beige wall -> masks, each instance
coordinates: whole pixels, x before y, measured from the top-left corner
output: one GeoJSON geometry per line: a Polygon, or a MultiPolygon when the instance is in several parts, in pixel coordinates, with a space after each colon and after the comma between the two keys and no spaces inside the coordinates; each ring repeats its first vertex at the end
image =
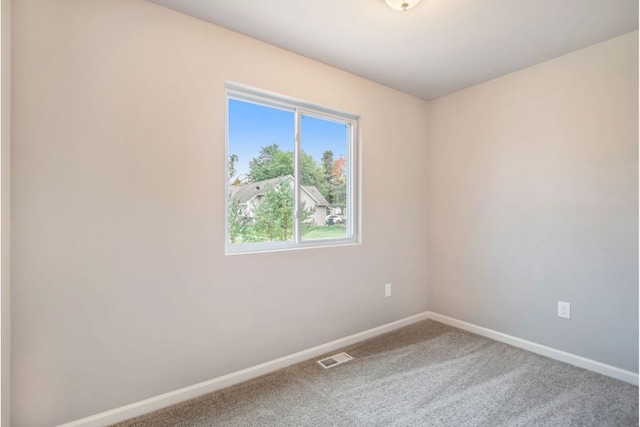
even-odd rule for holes
{"type": "Polygon", "coordinates": [[[13,4],[13,105],[12,198],[13,427],[52,426],[190,385],[412,315],[427,309],[426,289],[424,199],[420,199],[404,212],[404,221],[388,221],[414,192],[413,187],[397,184],[422,175],[423,163],[406,159],[424,159],[426,134],[425,102],[330,67],[139,0],[20,0],[13,4]],[[224,83],[226,79],[356,113],[362,116],[363,234],[362,245],[224,257],[224,83]],[[394,283],[394,297],[384,299],[384,283],[394,283]]]}
{"type": "Polygon", "coordinates": [[[11,341],[10,314],[10,180],[10,173],[11,91],[11,0],[1,0],[0,7],[1,31],[0,29],[1,46],[0,119],[1,124],[0,143],[0,165],[1,175],[0,179],[1,219],[0,224],[1,246],[0,250],[1,256],[0,278],[1,282],[0,307],[1,318],[0,335],[1,356],[0,375],[1,416],[0,421],[1,426],[9,426],[10,422],[10,345],[11,341]]]}
{"type": "Polygon", "coordinates": [[[638,35],[637,31],[443,98],[430,104],[430,131],[427,169],[429,276],[429,308],[436,312],[635,372],[638,366],[638,35]],[[557,317],[557,300],[572,302],[572,319],[568,321],[557,317]]]}

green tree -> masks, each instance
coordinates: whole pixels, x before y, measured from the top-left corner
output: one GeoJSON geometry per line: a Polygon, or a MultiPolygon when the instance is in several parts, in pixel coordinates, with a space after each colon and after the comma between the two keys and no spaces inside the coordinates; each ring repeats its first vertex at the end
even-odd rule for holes
{"type": "Polygon", "coordinates": [[[277,143],[261,148],[259,156],[252,159],[249,163],[249,171],[247,175],[248,182],[256,182],[278,177],[293,175],[293,167],[294,165],[292,152],[285,152],[281,150],[277,143]]]}
{"type": "Polygon", "coordinates": [[[300,160],[301,178],[302,185],[308,185],[316,186],[322,193],[323,183],[322,174],[322,170],[315,161],[312,156],[302,151],[300,160]]]}
{"type": "Polygon", "coordinates": [[[318,187],[318,188],[325,197],[329,203],[333,203],[334,197],[332,190],[332,177],[334,161],[333,152],[330,150],[328,150],[323,153],[321,161],[322,169],[322,185],[318,187]]]}
{"type": "Polygon", "coordinates": [[[230,179],[236,175],[236,170],[235,165],[238,161],[239,160],[237,155],[232,153],[229,157],[228,170],[228,174],[229,174],[228,178],[230,179]]]}
{"type": "Polygon", "coordinates": [[[230,242],[233,243],[245,242],[250,240],[249,235],[250,231],[250,227],[244,211],[239,205],[238,201],[229,198],[228,205],[228,237],[230,242]]]}
{"type": "Polygon", "coordinates": [[[332,176],[334,162],[334,158],[332,150],[328,150],[323,153],[321,161],[322,165],[324,179],[328,182],[331,180],[332,176]]]}
{"type": "MultiPolygon", "coordinates": [[[[292,151],[282,151],[277,143],[261,148],[258,157],[252,159],[249,163],[249,171],[246,178],[250,182],[256,182],[279,177],[285,177],[294,173],[294,156],[292,151]]],[[[323,172],[311,155],[302,151],[300,159],[301,179],[303,185],[315,185],[319,190],[322,188],[323,172]]]]}
{"type": "Polygon", "coordinates": [[[287,179],[283,179],[267,191],[254,211],[254,216],[255,222],[254,227],[256,235],[262,240],[274,241],[281,240],[290,240],[293,236],[294,221],[293,214],[293,200],[294,198],[293,189],[287,179]]]}
{"type": "MultiPolygon", "coordinates": [[[[267,191],[253,211],[253,220],[247,218],[245,210],[239,206],[238,202],[230,198],[228,206],[228,237],[230,243],[277,241],[289,240],[293,238],[294,224],[293,212],[294,208],[294,193],[290,180],[285,177],[267,191]]],[[[303,203],[300,214],[300,219],[303,224],[312,213],[303,203]]]]}

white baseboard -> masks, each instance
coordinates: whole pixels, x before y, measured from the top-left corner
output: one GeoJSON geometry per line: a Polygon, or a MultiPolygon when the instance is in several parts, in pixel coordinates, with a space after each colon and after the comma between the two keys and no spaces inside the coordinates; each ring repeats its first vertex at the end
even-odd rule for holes
{"type": "Polygon", "coordinates": [[[61,425],[57,427],[103,427],[160,409],[187,400],[243,382],[341,348],[409,325],[428,318],[429,314],[425,312],[355,334],[287,356],[203,382],[111,410],[61,425]]]}
{"type": "Polygon", "coordinates": [[[432,312],[425,312],[355,334],[284,357],[164,394],[58,426],[59,427],[103,427],[141,415],[258,377],[344,347],[423,320],[430,319],[538,354],[630,383],[638,386],[638,374],[589,359],[532,342],[449,317],[432,312]]]}
{"type": "Polygon", "coordinates": [[[638,385],[639,381],[638,374],[596,361],[529,341],[515,337],[473,324],[432,312],[427,312],[429,318],[435,321],[464,330],[501,342],[547,357],[608,376],[631,384],[638,385]]]}

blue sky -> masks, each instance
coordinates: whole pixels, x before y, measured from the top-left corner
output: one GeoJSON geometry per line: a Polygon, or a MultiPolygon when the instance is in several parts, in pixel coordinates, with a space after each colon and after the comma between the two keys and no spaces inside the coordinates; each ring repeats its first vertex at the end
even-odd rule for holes
{"type": "MultiPolygon", "coordinates": [[[[251,159],[258,156],[261,147],[277,143],[282,151],[294,151],[294,112],[277,109],[234,99],[229,99],[229,140],[228,155],[235,154],[240,158],[236,164],[237,172],[244,176],[248,171],[248,165],[251,159]]],[[[310,154],[319,165],[323,153],[328,150],[332,151],[336,160],[340,155],[346,157],[348,153],[348,144],[347,125],[310,116],[303,116],[301,128],[301,146],[306,154],[310,154]]]]}

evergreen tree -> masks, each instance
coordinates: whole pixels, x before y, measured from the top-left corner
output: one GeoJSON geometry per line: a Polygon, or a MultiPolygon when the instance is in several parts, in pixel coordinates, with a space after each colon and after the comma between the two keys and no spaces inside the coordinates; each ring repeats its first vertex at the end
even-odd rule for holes
{"type": "Polygon", "coordinates": [[[322,167],[322,185],[318,187],[318,188],[325,197],[330,204],[334,202],[334,195],[332,189],[332,177],[334,160],[332,151],[328,150],[323,153],[321,161],[322,167]]]}

